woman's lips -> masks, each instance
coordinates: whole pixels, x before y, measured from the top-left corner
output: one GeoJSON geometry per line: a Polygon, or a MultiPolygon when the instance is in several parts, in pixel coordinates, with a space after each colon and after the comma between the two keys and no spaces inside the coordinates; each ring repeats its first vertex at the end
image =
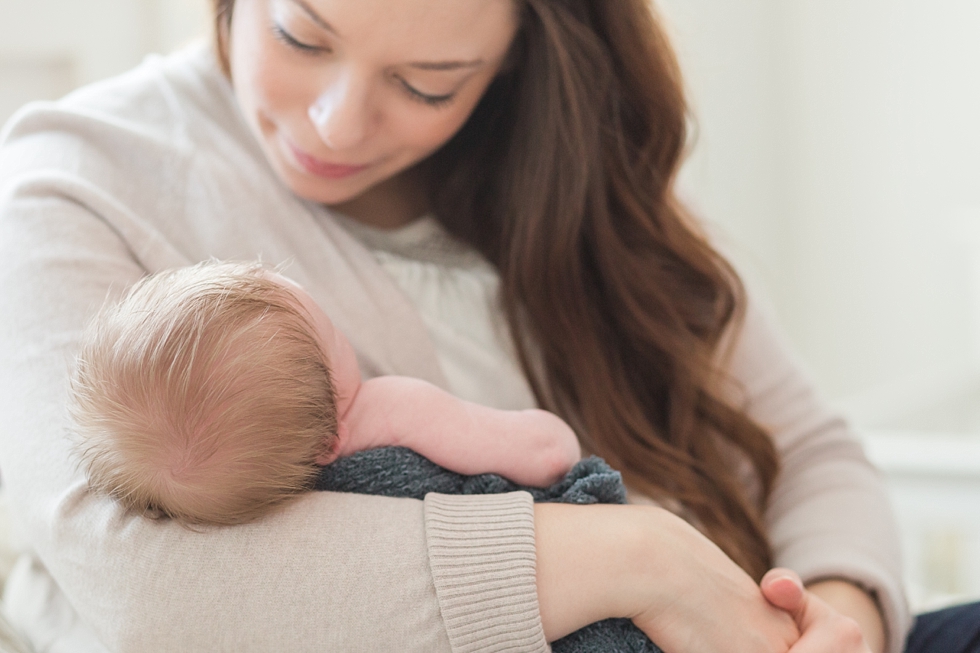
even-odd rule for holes
{"type": "Polygon", "coordinates": [[[300,150],[290,143],[287,143],[290,151],[296,161],[304,170],[313,175],[324,178],[331,179],[343,179],[354,175],[368,168],[368,165],[348,165],[328,163],[310,155],[300,150]]]}

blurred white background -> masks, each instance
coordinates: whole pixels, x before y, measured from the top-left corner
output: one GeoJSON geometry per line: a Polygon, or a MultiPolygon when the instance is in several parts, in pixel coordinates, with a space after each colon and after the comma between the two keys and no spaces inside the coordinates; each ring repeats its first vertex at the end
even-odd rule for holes
{"type": "Polygon", "coordinates": [[[31,99],[54,99],[77,86],[122,72],[138,64],[147,53],[170,51],[197,35],[205,32],[210,22],[209,0],[0,0],[0,121],[4,121],[18,106],[31,99]]]}
{"type": "MultiPolygon", "coordinates": [[[[696,146],[683,174],[683,190],[752,283],[766,293],[804,361],[827,396],[849,414],[868,439],[871,453],[888,474],[904,531],[910,587],[917,607],[953,596],[980,596],[980,399],[980,42],[980,4],[974,0],[659,0],[681,55],[698,124],[696,146]]],[[[129,69],[149,52],[168,52],[209,29],[208,0],[0,0],[0,123],[28,99],[55,99],[76,86],[129,69]]]]}

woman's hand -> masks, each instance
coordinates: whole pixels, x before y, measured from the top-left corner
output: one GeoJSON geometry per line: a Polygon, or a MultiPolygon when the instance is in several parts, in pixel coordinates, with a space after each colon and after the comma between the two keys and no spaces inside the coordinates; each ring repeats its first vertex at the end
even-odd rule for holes
{"type": "Polygon", "coordinates": [[[761,581],[761,589],[766,598],[774,605],[784,610],[793,617],[801,633],[800,640],[791,648],[791,653],[871,653],[858,622],[851,618],[843,615],[814,593],[806,590],[797,574],[791,570],[778,568],[769,571],[761,581]]]}
{"type": "Polygon", "coordinates": [[[628,617],[667,653],[788,653],[800,634],[789,614],[769,604],[753,580],[695,528],[663,509],[641,506],[574,506],[558,504],[536,504],[536,523],[538,590],[543,626],[549,642],[596,621],[613,617],[628,617]]]}

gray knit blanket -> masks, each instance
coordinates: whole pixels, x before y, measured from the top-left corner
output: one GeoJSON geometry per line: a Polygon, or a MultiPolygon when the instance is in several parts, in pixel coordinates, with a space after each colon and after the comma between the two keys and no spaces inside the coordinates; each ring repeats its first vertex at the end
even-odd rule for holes
{"type": "MultiPolygon", "coordinates": [[[[445,494],[492,494],[523,490],[533,495],[535,502],[549,502],[583,504],[608,503],[625,503],[625,491],[620,474],[609,467],[601,458],[593,457],[580,461],[561,481],[545,489],[519,486],[497,475],[464,476],[438,466],[407,448],[390,447],[361,452],[338,460],[321,470],[315,485],[316,490],[356,493],[421,499],[430,492],[445,494]]],[[[553,653],[663,653],[654,643],[628,619],[611,619],[589,625],[553,643],[553,653]]]]}

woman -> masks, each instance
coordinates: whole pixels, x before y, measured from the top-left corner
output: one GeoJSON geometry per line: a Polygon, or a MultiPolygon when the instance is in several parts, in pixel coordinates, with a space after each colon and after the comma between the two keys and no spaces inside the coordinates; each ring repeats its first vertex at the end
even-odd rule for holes
{"type": "Polygon", "coordinates": [[[126,76],[80,91],[57,105],[35,106],[10,123],[0,155],[0,298],[3,314],[0,468],[32,548],[13,575],[6,596],[6,612],[45,650],[527,650],[546,650],[545,642],[609,615],[630,617],[668,651],[900,651],[908,621],[900,588],[894,529],[880,485],[849,433],[821,407],[724,261],[700,237],[671,192],[683,146],[685,107],[674,57],[642,0],[220,0],[216,3],[217,55],[201,48],[147,63],[126,76]],[[622,470],[635,500],[667,506],[531,506],[526,495],[427,498],[425,502],[323,493],[312,495],[257,525],[200,532],[145,521],[90,493],[72,461],[63,410],[65,374],[81,329],[99,307],[145,274],[210,258],[283,261],[353,342],[365,374],[411,374],[483,403],[511,409],[540,403],[574,423],[586,447],[622,470]],[[508,328],[498,329],[488,305],[498,282],[508,328]],[[755,584],[776,563],[796,571],[776,571],[755,584]]]}

